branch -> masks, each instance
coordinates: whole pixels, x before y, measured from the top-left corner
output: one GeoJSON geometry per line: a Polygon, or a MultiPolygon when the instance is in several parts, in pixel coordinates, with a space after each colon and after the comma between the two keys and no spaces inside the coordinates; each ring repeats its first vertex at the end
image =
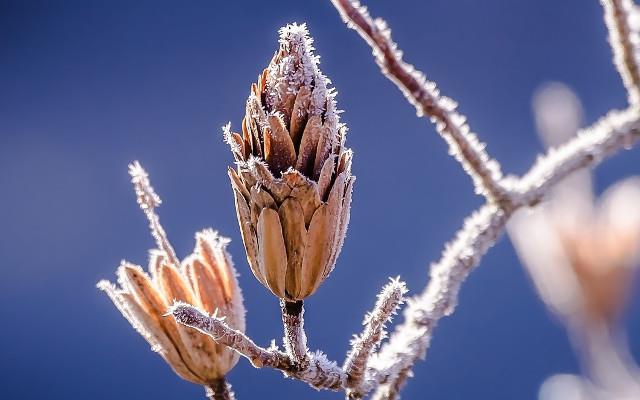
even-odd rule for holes
{"type": "Polygon", "coordinates": [[[587,167],[592,167],[598,164],[605,158],[623,149],[631,149],[638,140],[638,134],[640,113],[634,106],[622,111],[613,110],[590,127],[580,130],[575,137],[561,146],[550,149],[544,157],[540,157],[531,169],[519,179],[511,178],[506,179],[511,190],[519,195],[513,202],[522,205],[534,205],[556,184],[572,172],[587,167]]]}
{"type": "Polygon", "coordinates": [[[262,348],[256,344],[243,333],[228,326],[223,319],[215,315],[209,316],[195,307],[177,301],[168,311],[179,323],[194,328],[211,337],[218,343],[228,346],[250,361],[255,368],[269,367],[283,371],[285,375],[305,382],[318,389],[338,390],[344,387],[347,377],[340,367],[334,362],[330,362],[323,353],[317,352],[309,355],[309,361],[306,368],[300,369],[297,363],[286,354],[278,350],[274,344],[268,349],[262,348]]]}
{"type": "MultiPolygon", "coordinates": [[[[590,128],[580,131],[576,137],[564,145],[550,150],[521,179],[511,178],[513,186],[518,192],[518,199],[514,200],[512,208],[504,209],[492,204],[486,204],[466,219],[463,227],[452,241],[447,244],[440,260],[431,266],[431,279],[422,293],[412,299],[404,313],[405,322],[397,327],[390,340],[379,353],[375,368],[379,373],[378,379],[382,384],[377,392],[390,391],[400,377],[404,380],[418,358],[424,357],[432,339],[433,331],[440,319],[453,313],[461,285],[473,268],[479,264],[481,258],[496,241],[503,231],[510,216],[519,208],[538,203],[549,190],[551,186],[577,170],[599,164],[605,157],[625,148],[631,148],[640,138],[640,111],[632,107],[624,111],[612,111],[590,128]]],[[[378,399],[392,398],[375,394],[378,399]]]]}
{"type": "MultiPolygon", "coordinates": [[[[452,313],[457,302],[458,293],[462,283],[503,231],[509,218],[519,207],[536,205],[553,185],[576,170],[598,164],[603,158],[624,148],[629,148],[639,139],[640,115],[634,107],[624,111],[610,113],[591,128],[578,133],[577,137],[557,149],[551,149],[548,154],[537,162],[525,176],[503,179],[498,164],[488,156],[474,134],[470,133],[463,117],[455,111],[455,104],[440,95],[434,83],[427,81],[424,75],[402,60],[400,51],[392,40],[386,23],[380,19],[373,20],[367,10],[356,0],[331,0],[348,26],[356,31],[371,46],[374,56],[384,75],[395,83],[418,110],[418,114],[430,116],[442,137],[449,143],[451,152],[473,179],[477,192],[483,193],[489,202],[465,220],[464,226],[456,235],[453,241],[446,245],[441,260],[431,266],[431,278],[423,293],[413,299],[405,311],[405,322],[396,328],[395,333],[372,362],[372,368],[380,385],[374,395],[376,399],[394,399],[417,359],[426,355],[434,329],[441,318],[452,313]]],[[[640,80],[629,25],[630,2],[626,0],[602,0],[608,14],[607,23],[618,67],[634,105],[639,96],[640,80]]]]}
{"type": "Polygon", "coordinates": [[[180,262],[175,252],[168,239],[165,231],[160,223],[159,217],[154,209],[159,206],[162,202],[160,198],[156,193],[149,180],[147,173],[138,161],[135,161],[129,165],[129,172],[136,196],[137,202],[140,208],[144,213],[148,220],[151,233],[156,242],[157,248],[164,252],[170,263],[179,270],[180,268],[180,262]]]}
{"type": "Polygon", "coordinates": [[[609,34],[609,41],[613,51],[614,61],[628,94],[629,103],[636,106],[640,101],[640,70],[636,53],[636,47],[638,43],[638,31],[631,26],[631,20],[633,13],[637,13],[633,0],[600,0],[604,10],[605,22],[607,26],[609,34]]]}
{"type": "Polygon", "coordinates": [[[384,345],[372,364],[372,368],[378,373],[376,380],[382,383],[373,397],[377,399],[395,398],[380,394],[386,392],[397,393],[398,379],[404,380],[418,358],[424,357],[432,339],[433,331],[442,317],[449,315],[454,311],[461,285],[473,268],[479,264],[481,258],[495,242],[504,229],[510,214],[491,204],[487,204],[466,219],[463,227],[456,235],[455,239],[446,245],[441,259],[431,266],[429,283],[422,293],[409,300],[408,305],[404,312],[405,320],[402,325],[397,326],[389,342],[384,345]]]}
{"type": "Polygon", "coordinates": [[[391,280],[382,290],[378,297],[376,304],[371,313],[367,314],[363,323],[365,328],[362,334],[354,338],[352,342],[352,347],[346,358],[343,368],[348,377],[347,381],[348,395],[353,398],[359,398],[371,390],[371,379],[365,379],[365,369],[370,358],[373,352],[387,335],[385,328],[385,323],[390,322],[398,307],[404,302],[403,299],[407,291],[406,284],[397,278],[391,280]]]}
{"type": "Polygon", "coordinates": [[[449,145],[450,152],[462,165],[465,171],[472,177],[477,194],[483,194],[488,200],[500,203],[507,203],[510,195],[501,184],[502,175],[499,163],[489,157],[485,150],[485,146],[470,129],[466,122],[466,117],[456,111],[457,103],[451,99],[441,95],[434,82],[428,81],[423,73],[417,70],[411,65],[403,61],[401,52],[392,40],[386,22],[381,19],[372,19],[365,7],[356,0],[331,0],[348,26],[356,31],[372,48],[374,56],[384,75],[398,86],[409,102],[415,106],[419,116],[428,116],[436,126],[438,132],[449,145]]]}

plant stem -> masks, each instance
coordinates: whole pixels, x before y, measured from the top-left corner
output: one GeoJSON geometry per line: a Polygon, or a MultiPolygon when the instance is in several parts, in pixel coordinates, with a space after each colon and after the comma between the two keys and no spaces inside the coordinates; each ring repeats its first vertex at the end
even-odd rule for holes
{"type": "Polygon", "coordinates": [[[205,387],[205,392],[207,399],[212,400],[235,400],[235,395],[231,389],[231,385],[228,383],[224,377],[214,381],[205,387]]]}
{"type": "Polygon", "coordinates": [[[287,354],[295,364],[298,369],[303,370],[308,366],[309,360],[307,353],[307,344],[306,335],[304,329],[304,308],[302,300],[291,302],[281,299],[280,302],[282,313],[282,317],[284,328],[284,343],[287,354]]]}

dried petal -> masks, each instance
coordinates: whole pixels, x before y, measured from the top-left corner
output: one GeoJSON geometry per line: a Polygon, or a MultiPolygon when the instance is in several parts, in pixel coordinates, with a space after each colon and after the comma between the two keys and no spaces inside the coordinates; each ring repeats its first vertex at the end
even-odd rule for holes
{"type": "Polygon", "coordinates": [[[307,235],[302,207],[298,201],[291,197],[283,202],[279,210],[279,215],[282,227],[283,235],[287,254],[286,287],[285,293],[288,299],[293,300],[300,299],[301,283],[301,272],[307,235]]]}
{"type": "Polygon", "coordinates": [[[318,179],[318,192],[321,200],[325,200],[328,195],[332,177],[335,166],[335,162],[336,156],[332,155],[326,159],[323,166],[318,179]]]}
{"type": "Polygon", "coordinates": [[[301,298],[307,297],[315,291],[323,280],[323,274],[331,253],[332,245],[331,240],[333,233],[330,228],[331,223],[328,205],[322,204],[316,211],[313,216],[308,232],[302,269],[302,287],[301,298]]]}
{"type": "Polygon", "coordinates": [[[298,157],[295,168],[303,174],[309,177],[312,172],[318,144],[320,138],[322,134],[322,124],[320,116],[314,116],[309,119],[302,135],[301,141],[298,154],[298,157]]]}
{"type": "MultiPolygon", "coordinates": [[[[150,280],[140,267],[124,263],[118,270],[118,276],[123,285],[132,293],[137,302],[147,314],[155,316],[162,316],[168,308],[168,305],[152,285],[150,280]]],[[[192,351],[190,347],[191,341],[188,333],[171,318],[160,318],[159,321],[164,330],[175,346],[188,368],[195,373],[198,369],[198,357],[192,351]]],[[[201,380],[203,376],[197,375],[201,380]]]]}
{"type": "Polygon", "coordinates": [[[240,225],[242,237],[247,257],[248,262],[255,277],[264,285],[266,285],[266,283],[264,271],[260,264],[259,259],[257,236],[257,232],[255,231],[251,222],[250,210],[246,202],[240,193],[234,190],[235,203],[237,216],[240,225]]]}
{"type": "Polygon", "coordinates": [[[269,123],[270,128],[265,129],[265,158],[271,170],[275,174],[284,171],[293,166],[296,160],[296,152],[291,138],[281,118],[276,115],[271,115],[267,118],[269,123]]]}
{"type": "Polygon", "coordinates": [[[301,140],[303,131],[308,119],[308,108],[309,110],[311,91],[307,86],[303,86],[298,93],[293,107],[289,132],[293,142],[297,146],[299,145],[301,140]]]}
{"type": "Polygon", "coordinates": [[[285,298],[285,281],[287,265],[287,261],[286,250],[283,237],[281,225],[277,211],[266,207],[261,213],[259,217],[257,231],[260,254],[260,262],[264,267],[266,280],[269,288],[274,294],[280,298],[285,298]]]}
{"type": "Polygon", "coordinates": [[[250,201],[251,221],[253,226],[256,227],[257,225],[259,216],[263,209],[268,208],[277,209],[276,204],[274,200],[270,194],[264,190],[256,186],[251,187],[250,194],[250,201]]]}
{"type": "Polygon", "coordinates": [[[230,179],[233,188],[242,194],[247,201],[250,196],[249,192],[246,187],[241,178],[238,174],[234,169],[229,167],[228,170],[228,175],[230,179]]]}

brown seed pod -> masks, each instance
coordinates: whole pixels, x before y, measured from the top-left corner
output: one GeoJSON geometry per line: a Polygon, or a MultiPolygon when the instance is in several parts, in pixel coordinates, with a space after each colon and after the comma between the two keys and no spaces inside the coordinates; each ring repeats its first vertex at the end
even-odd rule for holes
{"type": "Polygon", "coordinates": [[[352,151],[345,147],[346,126],[340,123],[335,101],[335,91],[328,87],[330,81],[318,70],[318,57],[313,55],[314,48],[305,25],[290,24],[280,30],[280,48],[251,89],[242,126],[242,134],[230,132],[229,126],[225,128],[225,139],[230,146],[237,164],[237,170],[229,169],[229,175],[234,192],[238,219],[250,267],[258,280],[277,296],[288,301],[299,301],[313,293],[331,272],[339,255],[348,224],[352,188],[355,177],[351,175],[352,151]]]}

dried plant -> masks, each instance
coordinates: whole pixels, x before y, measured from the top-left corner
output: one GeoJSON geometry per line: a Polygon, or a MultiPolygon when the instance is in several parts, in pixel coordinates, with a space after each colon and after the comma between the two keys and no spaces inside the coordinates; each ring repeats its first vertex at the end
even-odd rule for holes
{"type": "Polygon", "coordinates": [[[224,377],[235,365],[239,358],[236,352],[210,338],[178,324],[166,314],[169,306],[177,302],[185,302],[225,320],[226,324],[240,331],[245,330],[245,313],[242,296],[230,256],[225,250],[228,240],[209,228],[197,233],[195,251],[180,263],[166,236],[155,210],[161,202],[150,183],[147,174],[138,162],[130,164],[130,173],[139,205],[146,215],[158,248],[150,251],[149,275],[139,266],[123,261],[117,272],[119,287],[107,281],[98,282],[98,287],[105,291],[122,314],[131,324],[167,362],[179,376],[187,380],[204,386],[208,397],[212,399],[230,399],[234,396],[224,377]]]}
{"type": "MultiPolygon", "coordinates": [[[[428,117],[471,179],[477,192],[487,203],[470,215],[437,261],[431,264],[430,281],[422,291],[408,300],[403,320],[386,341],[385,325],[405,300],[406,284],[395,278],[383,288],[373,309],[365,318],[363,332],[354,338],[342,367],[319,351],[308,351],[304,326],[303,300],[315,292],[332,271],[340,252],[349,221],[352,188],[355,177],[351,175],[352,151],[345,146],[346,127],[339,122],[334,91],[318,67],[319,63],[305,25],[292,24],[280,29],[280,48],[251,89],[240,134],[227,125],[223,133],[237,164],[228,170],[235,197],[237,216],[249,265],[256,278],[281,301],[284,330],[284,352],[273,342],[270,347],[261,347],[244,334],[244,309],[230,259],[224,250],[226,241],[210,231],[198,234],[196,252],[180,264],[154,211],[160,202],[138,163],[130,168],[139,203],[148,218],[159,249],[151,254],[150,278],[140,268],[124,264],[119,270],[121,290],[104,281],[99,284],[133,325],[183,378],[205,386],[214,398],[232,397],[223,378],[241,355],[257,368],[274,368],[317,389],[342,390],[348,398],[396,399],[410,375],[415,363],[426,355],[435,327],[442,318],[454,312],[462,283],[509,224],[510,234],[543,298],[571,327],[580,326],[581,332],[608,332],[625,304],[625,295],[640,240],[640,221],[636,204],[640,191],[636,180],[619,185],[597,208],[583,189],[577,197],[573,181],[584,184],[588,171],[608,156],[633,146],[640,138],[640,71],[638,61],[638,11],[632,1],[602,0],[614,61],[627,90],[630,105],[626,110],[610,112],[591,127],[579,131],[578,104],[569,92],[557,87],[545,92],[535,101],[540,132],[553,140],[550,147],[523,176],[503,176],[499,163],[491,157],[450,98],[443,96],[434,83],[404,60],[383,19],[373,19],[357,0],[331,0],[345,22],[368,43],[383,74],[395,83],[421,116],[428,117]],[[537,228],[545,230],[538,243],[525,239],[537,228]],[[551,267],[562,268],[560,274],[546,274],[551,267]],[[545,113],[544,107],[557,102],[549,108],[561,112],[545,113]],[[584,224],[576,230],[576,217],[584,224]],[[174,318],[162,318],[165,311],[174,318]]],[[[637,399],[638,377],[627,367],[625,384],[558,377],[545,384],[541,393],[554,393],[555,383],[570,384],[587,399],[604,398],[602,392],[637,399]]],[[[612,349],[606,335],[587,335],[586,354],[595,354],[591,349],[612,349]]],[[[601,351],[596,366],[604,360],[626,366],[620,351],[601,351]]]]}

